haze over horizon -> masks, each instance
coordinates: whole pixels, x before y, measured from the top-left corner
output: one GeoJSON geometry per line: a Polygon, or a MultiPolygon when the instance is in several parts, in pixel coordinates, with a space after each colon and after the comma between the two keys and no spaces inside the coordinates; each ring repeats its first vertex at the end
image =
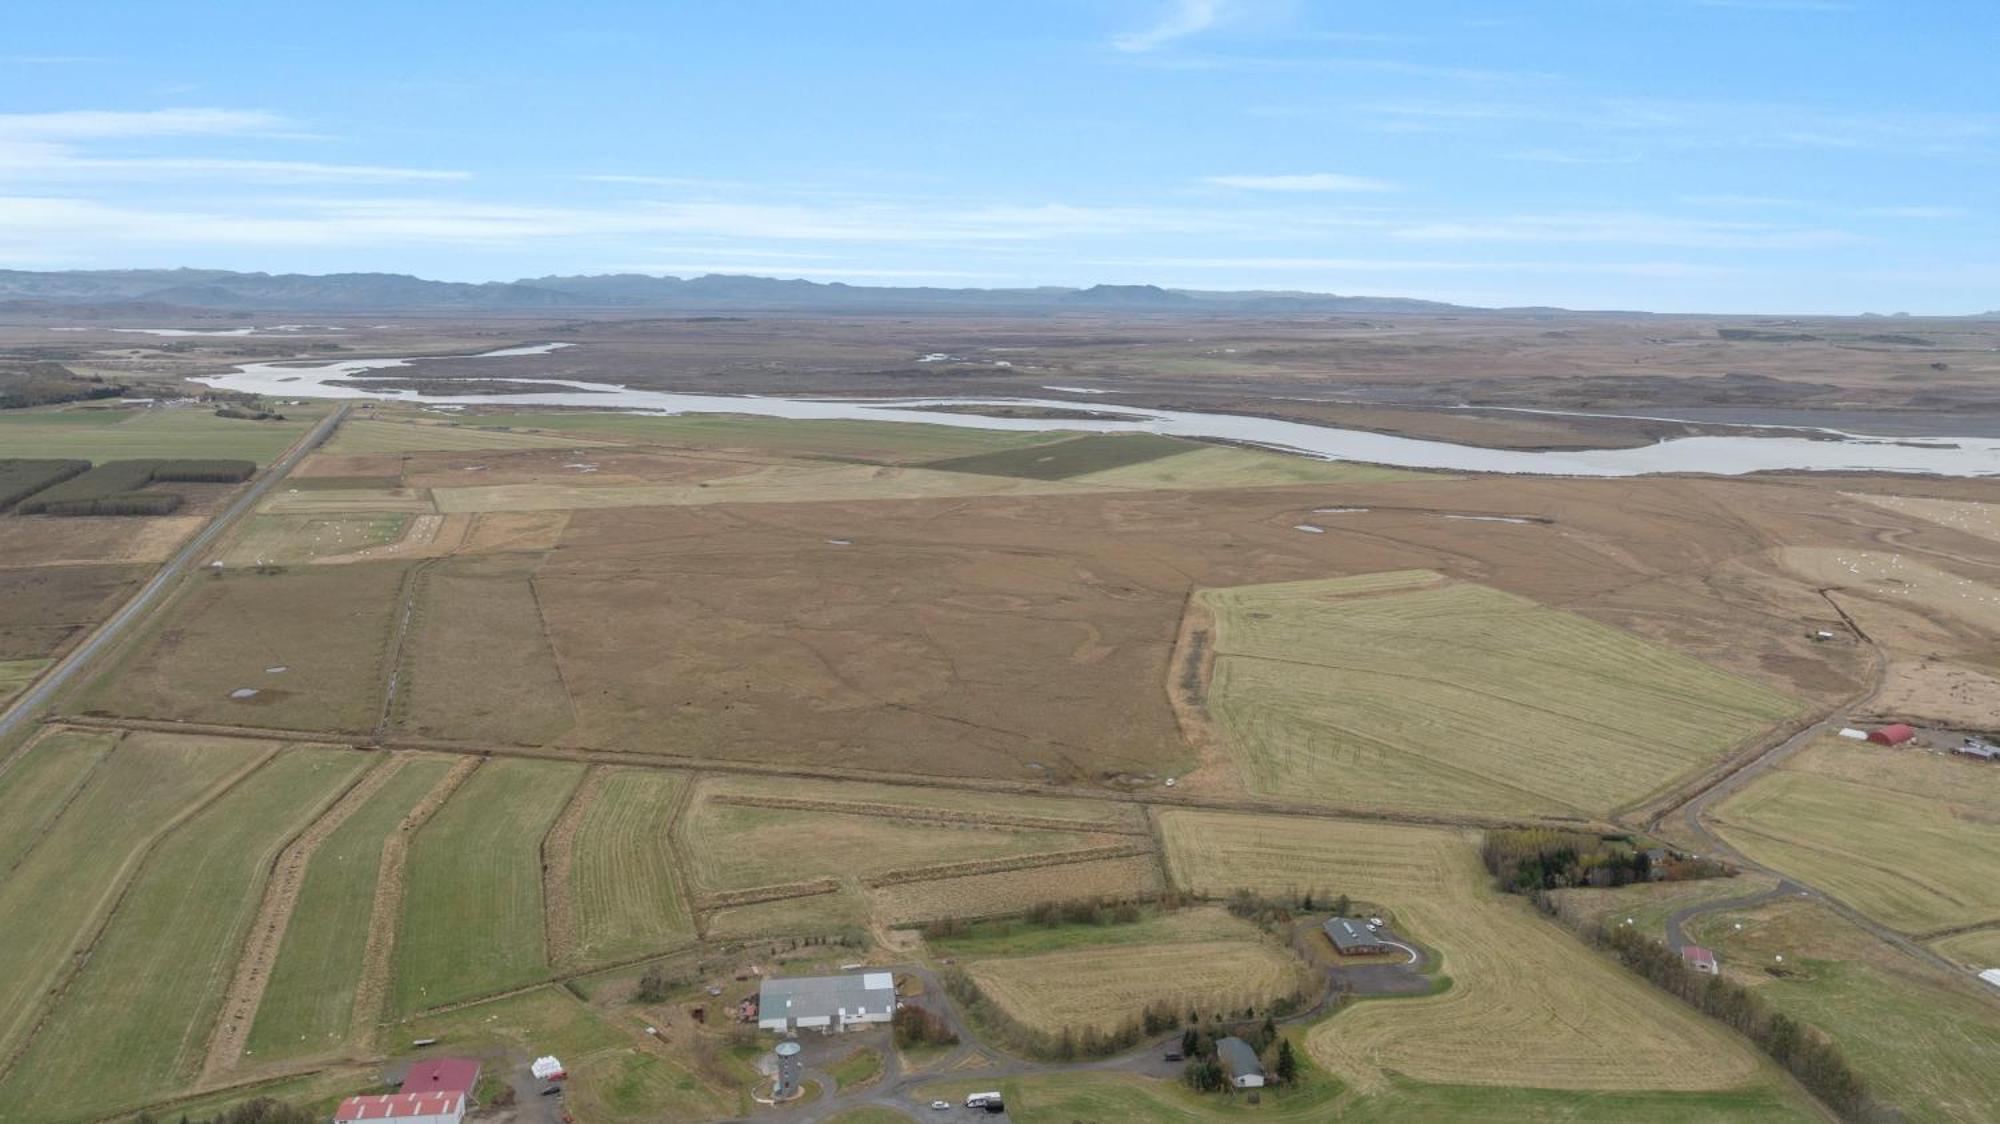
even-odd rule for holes
{"type": "Polygon", "coordinates": [[[1461,303],[1714,312],[1971,314],[2000,306],[2000,252],[1991,200],[2000,108],[1987,57],[2000,17],[1991,5],[1840,0],[1608,0],[1592,4],[1432,2],[1380,8],[1271,0],[1098,0],[1086,4],[594,5],[561,13],[530,5],[214,4],[200,36],[176,12],[38,5],[13,13],[0,63],[0,269],[195,267],[277,272],[381,271],[465,282],[603,272],[728,273],[872,284],[971,287],[1115,284],[1404,296],[1461,303]]]}

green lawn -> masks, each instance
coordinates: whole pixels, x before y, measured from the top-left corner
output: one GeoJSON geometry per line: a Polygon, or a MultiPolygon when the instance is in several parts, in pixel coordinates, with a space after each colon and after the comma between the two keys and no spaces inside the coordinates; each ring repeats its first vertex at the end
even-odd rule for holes
{"type": "Polygon", "coordinates": [[[0,446],[10,457],[29,458],[60,457],[88,458],[94,462],[143,458],[204,458],[247,459],[265,465],[282,453],[323,413],[323,408],[308,407],[280,422],[220,418],[203,407],[178,408],[62,408],[0,412],[0,446]]]}
{"type": "MultiPolygon", "coordinates": [[[[98,915],[111,904],[130,872],[128,867],[151,838],[198,797],[269,751],[269,744],[134,735],[115,750],[71,803],[44,830],[0,882],[0,1048],[11,1048],[38,1011],[37,999],[50,984],[98,915]]],[[[118,740],[116,735],[79,734],[61,743],[63,753],[94,753],[118,740]]]]}
{"type": "Polygon", "coordinates": [[[52,1120],[78,1118],[155,1098],[187,1084],[203,1063],[208,1030],[233,974],[271,863],[287,840],[362,770],[368,758],[346,750],[299,748],[286,751],[166,839],[148,859],[87,963],[0,1089],[0,1097],[25,1119],[52,1120]]]}
{"type": "Polygon", "coordinates": [[[45,659],[0,660],[0,704],[3,704],[30,685],[52,661],[45,659]]]}
{"type": "Polygon", "coordinates": [[[31,849],[110,751],[111,738],[104,735],[59,732],[46,736],[0,774],[0,872],[10,871],[31,849]]]}
{"type": "Polygon", "coordinates": [[[247,1044],[245,1062],[256,1063],[338,1049],[346,1039],[351,1025],[355,986],[361,972],[384,842],[407,814],[451,767],[450,759],[423,756],[409,761],[322,843],[312,857],[273,972],[259,1006],[247,1044]]]}
{"type": "Polygon", "coordinates": [[[880,1076],[884,1068],[883,1055],[873,1047],[862,1047],[824,1067],[825,1073],[834,1079],[839,1090],[844,1091],[880,1076]]]}
{"type": "Polygon", "coordinates": [[[397,943],[393,1008],[408,1012],[526,984],[551,974],[546,961],[540,845],[584,768],[578,765],[524,760],[492,760],[481,766],[416,837],[409,862],[404,912],[397,943]]]}
{"type": "Polygon", "coordinates": [[[939,470],[1044,480],[1059,480],[1153,461],[1201,449],[1197,443],[1143,433],[1085,435],[1049,444],[925,462],[922,467],[939,470]]]}
{"type": "Polygon", "coordinates": [[[704,414],[666,416],[616,412],[551,412],[537,413],[481,414],[466,417],[462,424],[469,427],[504,426],[597,435],[645,443],[698,448],[749,448],[779,453],[901,463],[1014,449],[1048,442],[1060,435],[1050,432],[975,429],[935,424],[858,420],[791,420],[704,414]]]}
{"type": "Polygon", "coordinates": [[[1031,955],[1079,948],[1254,937],[1258,934],[1253,925],[1232,917],[1218,907],[1200,907],[1168,912],[1154,906],[1145,906],[1136,922],[1103,924],[1071,923],[1043,925],[1012,917],[971,923],[965,933],[925,938],[933,954],[967,960],[1000,956],[1031,955]]]}
{"type": "Polygon", "coordinates": [[[672,856],[667,824],[674,804],[687,782],[680,774],[637,768],[610,770],[594,803],[586,811],[574,840],[569,877],[572,890],[577,960],[584,963],[612,960],[670,947],[694,936],[694,922],[672,856]]]}

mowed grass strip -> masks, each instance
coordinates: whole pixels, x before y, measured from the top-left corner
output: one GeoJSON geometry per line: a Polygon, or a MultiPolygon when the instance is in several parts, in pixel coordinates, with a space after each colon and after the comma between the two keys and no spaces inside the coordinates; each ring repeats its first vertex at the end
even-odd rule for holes
{"type": "Polygon", "coordinates": [[[1363,1092],[1386,1091],[1392,1073],[1437,1083],[1605,1090],[1705,1090],[1734,1088],[1774,1080],[1767,1066],[1744,1041],[1579,942],[1518,899],[1503,899],[1491,889],[1469,835],[1445,829],[1174,810],[1159,815],[1174,881],[1201,894],[1222,895],[1241,887],[1271,891],[1313,887],[1343,893],[1389,912],[1399,932],[1439,951],[1452,986],[1440,995],[1356,1004],[1318,1025],[1306,1039],[1314,1059],[1363,1092]]]}
{"type": "Polygon", "coordinates": [[[409,860],[403,918],[397,939],[393,1005],[397,1011],[410,1012],[530,983],[549,974],[545,946],[540,844],[585,770],[582,765],[524,760],[497,760],[484,763],[417,835],[409,860]]]}
{"type": "Polygon", "coordinates": [[[1205,1013],[1238,1012],[1251,1007],[1262,1009],[1275,999],[1310,988],[1302,963],[1284,947],[1269,940],[1246,937],[1230,940],[1199,941],[1077,950],[975,961],[965,969],[990,1000],[1023,1026],[1049,1030],[1093,1028],[1107,1033],[1136,1018],[1154,1003],[1167,1003],[1177,1010],[1199,1009],[1205,1013]]]}
{"type": "Polygon", "coordinates": [[[1457,581],[1416,586],[1409,571],[1372,580],[1288,583],[1201,591],[1217,619],[1216,660],[1208,706],[1253,791],[1364,804],[1473,812],[1577,812],[1600,815],[1658,790],[1796,712],[1799,703],[1780,694],[1602,624],[1487,587],[1457,581]]]}
{"type": "Polygon", "coordinates": [[[306,407],[302,414],[281,422],[221,418],[199,407],[155,408],[77,408],[10,412],[0,415],[0,445],[11,458],[82,458],[95,462],[141,458],[224,458],[269,463],[299,438],[322,411],[306,407]]]}
{"type": "MultiPolygon", "coordinates": [[[[2000,918],[2000,827],[1980,809],[1789,768],[1769,772],[1716,808],[1713,817],[1719,834],[1755,860],[1821,888],[1877,920],[1907,932],[1921,932],[2000,918]]],[[[1989,780],[1980,764],[1965,763],[1965,780],[1971,790],[1989,780]]]]}
{"type": "Polygon", "coordinates": [[[36,999],[49,986],[103,909],[108,908],[145,845],[203,794],[254,763],[272,748],[267,742],[227,742],[156,735],[130,735],[121,744],[115,734],[71,734],[62,744],[63,753],[94,754],[117,745],[61,814],[48,823],[0,883],[0,1050],[10,1050],[36,1013],[36,999]]]}
{"type": "Polygon", "coordinates": [[[384,843],[418,801],[444,776],[453,762],[442,757],[416,757],[404,763],[396,773],[319,846],[309,862],[275,965],[252,1024],[244,1060],[248,1065],[339,1049],[350,1029],[354,990],[361,971],[384,843]]]}
{"type": "Polygon", "coordinates": [[[21,862],[109,753],[113,742],[108,736],[59,731],[43,736],[0,774],[0,879],[21,862]]]}
{"type": "Polygon", "coordinates": [[[584,812],[573,843],[568,877],[571,883],[578,959],[583,962],[606,961],[668,947],[694,937],[694,921],[674,863],[669,828],[674,806],[689,781],[682,775],[648,769],[609,769],[595,800],[584,812]]]}
{"type": "Polygon", "coordinates": [[[1144,433],[1087,435],[1025,448],[928,461],[921,466],[933,470],[1048,480],[1068,479],[1188,453],[1202,447],[1194,442],[1144,433]]]}
{"type": "Polygon", "coordinates": [[[260,902],[263,881],[281,846],[362,771],[369,758],[344,749],[287,749],[195,818],[168,835],[148,858],[95,949],[49,1019],[0,1089],[0,1094],[27,1119],[51,1120],[81,1117],[159,1096],[190,1081],[202,1063],[208,1033],[260,902]]]}
{"type": "Polygon", "coordinates": [[[150,626],[137,648],[94,685],[84,706],[126,716],[321,731],[373,731],[380,714],[386,679],[384,666],[399,605],[405,564],[361,563],[305,568],[277,574],[231,571],[200,578],[150,626]],[[255,695],[231,697],[245,688],[255,695]]]}

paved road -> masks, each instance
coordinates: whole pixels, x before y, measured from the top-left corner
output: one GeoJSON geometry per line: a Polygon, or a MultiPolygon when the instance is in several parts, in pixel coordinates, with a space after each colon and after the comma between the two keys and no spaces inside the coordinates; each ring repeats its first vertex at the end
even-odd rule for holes
{"type": "Polygon", "coordinates": [[[186,543],[132,598],[0,714],[0,741],[6,738],[59,692],[89,661],[150,610],[165,591],[227,527],[249,510],[276,481],[284,477],[299,460],[325,440],[351,408],[343,403],[323,419],[278,460],[256,477],[247,489],[186,543]]]}

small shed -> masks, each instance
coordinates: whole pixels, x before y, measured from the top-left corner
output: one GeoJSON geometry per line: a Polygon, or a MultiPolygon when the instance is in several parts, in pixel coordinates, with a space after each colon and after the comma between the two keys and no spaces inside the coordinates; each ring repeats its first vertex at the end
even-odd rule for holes
{"type": "Polygon", "coordinates": [[[1700,946],[1688,945],[1683,948],[1681,953],[1685,963],[1696,971],[1711,975],[1719,975],[1719,964],[1713,951],[1700,946]]]}
{"type": "Polygon", "coordinates": [[[1231,1085],[1236,1088],[1257,1088],[1265,1085],[1265,1075],[1256,1051],[1244,1040],[1231,1036],[1216,1041],[1217,1057],[1229,1075],[1231,1085]]]}
{"type": "Polygon", "coordinates": [[[1914,739],[1916,732],[1910,725],[1898,723],[1877,728],[1868,732],[1868,740],[1877,744],[1891,746],[1902,745],[1914,739]]]}

